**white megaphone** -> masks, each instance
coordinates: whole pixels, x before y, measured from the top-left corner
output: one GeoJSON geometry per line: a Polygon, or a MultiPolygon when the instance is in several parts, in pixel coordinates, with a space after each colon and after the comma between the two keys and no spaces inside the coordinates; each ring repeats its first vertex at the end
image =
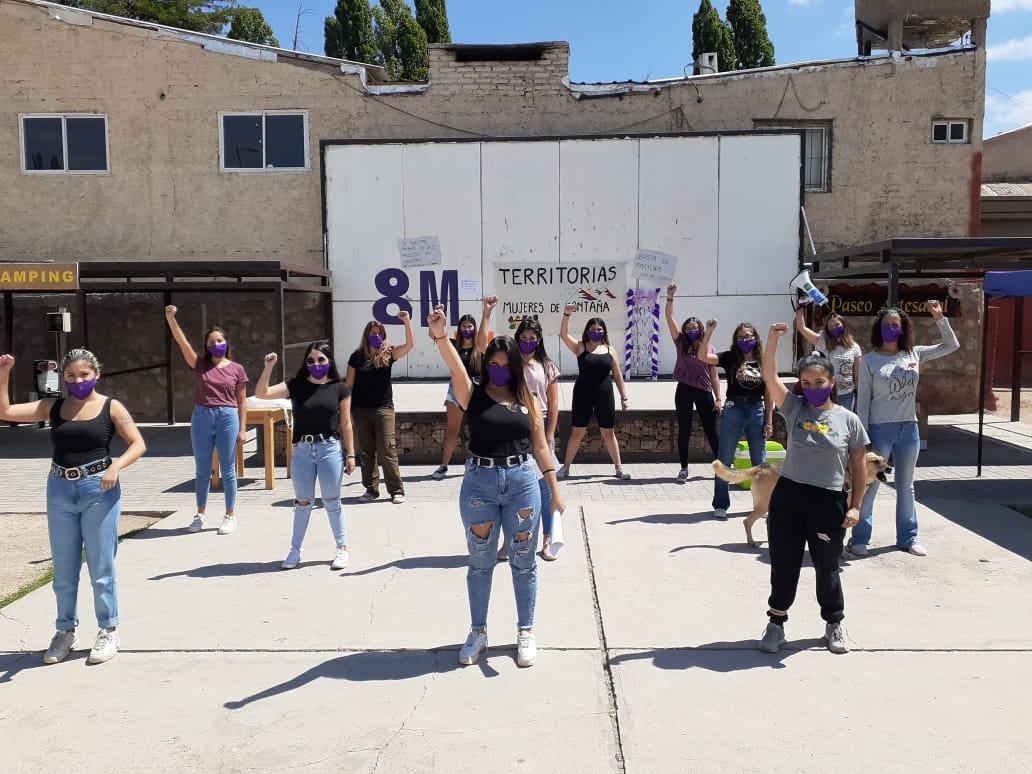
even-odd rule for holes
{"type": "Polygon", "coordinates": [[[796,307],[814,303],[820,306],[824,306],[828,303],[828,299],[812,282],[809,275],[809,271],[812,267],[812,264],[804,264],[802,270],[791,280],[790,287],[797,291],[797,296],[796,307]]]}

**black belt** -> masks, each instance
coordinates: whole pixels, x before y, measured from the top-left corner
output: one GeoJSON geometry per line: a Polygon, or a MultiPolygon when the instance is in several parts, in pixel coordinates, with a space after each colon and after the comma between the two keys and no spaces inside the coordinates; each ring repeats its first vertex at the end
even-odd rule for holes
{"type": "Polygon", "coordinates": [[[111,466],[112,460],[109,456],[104,459],[76,467],[65,467],[52,463],[50,474],[72,481],[81,479],[82,477],[102,472],[111,466]]]}
{"type": "Polygon", "coordinates": [[[334,433],[330,434],[307,434],[299,437],[298,442],[304,442],[311,443],[318,441],[338,440],[340,438],[339,434],[334,433]]]}
{"type": "Polygon", "coordinates": [[[472,463],[477,466],[490,468],[493,467],[512,467],[524,463],[530,458],[529,454],[524,453],[498,458],[482,457],[471,454],[469,458],[472,463]]]}
{"type": "Polygon", "coordinates": [[[737,404],[751,404],[762,403],[764,399],[762,395],[736,395],[734,396],[728,396],[724,404],[725,407],[737,404]]]}

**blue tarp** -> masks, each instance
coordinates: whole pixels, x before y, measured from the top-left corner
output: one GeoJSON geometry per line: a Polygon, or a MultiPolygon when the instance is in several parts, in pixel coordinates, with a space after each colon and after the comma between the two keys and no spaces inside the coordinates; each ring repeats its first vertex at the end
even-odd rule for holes
{"type": "Polygon", "coordinates": [[[996,272],[986,272],[984,276],[984,288],[986,296],[1027,297],[1032,296],[1032,271],[1000,271],[996,272]]]}

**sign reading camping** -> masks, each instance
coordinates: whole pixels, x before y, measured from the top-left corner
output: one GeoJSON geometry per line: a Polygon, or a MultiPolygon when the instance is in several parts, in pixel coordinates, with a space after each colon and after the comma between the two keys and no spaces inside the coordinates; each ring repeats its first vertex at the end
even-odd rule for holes
{"type": "Polygon", "coordinates": [[[0,263],[0,291],[54,291],[77,290],[79,286],[78,264],[24,263],[0,263]]]}
{"type": "Polygon", "coordinates": [[[617,322],[625,313],[625,298],[627,290],[626,263],[574,263],[559,264],[535,264],[531,263],[495,264],[495,291],[499,298],[501,315],[506,328],[514,328],[525,318],[538,319],[547,333],[557,333],[562,319],[564,304],[571,303],[576,304],[577,312],[617,322]]]}

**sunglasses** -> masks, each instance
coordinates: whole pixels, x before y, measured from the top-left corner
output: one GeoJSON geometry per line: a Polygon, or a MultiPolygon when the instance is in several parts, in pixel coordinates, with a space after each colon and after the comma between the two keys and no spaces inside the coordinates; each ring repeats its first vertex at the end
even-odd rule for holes
{"type": "Polygon", "coordinates": [[[314,358],[310,357],[306,359],[306,365],[313,365],[329,363],[329,360],[325,358],[319,359],[314,358]]]}

